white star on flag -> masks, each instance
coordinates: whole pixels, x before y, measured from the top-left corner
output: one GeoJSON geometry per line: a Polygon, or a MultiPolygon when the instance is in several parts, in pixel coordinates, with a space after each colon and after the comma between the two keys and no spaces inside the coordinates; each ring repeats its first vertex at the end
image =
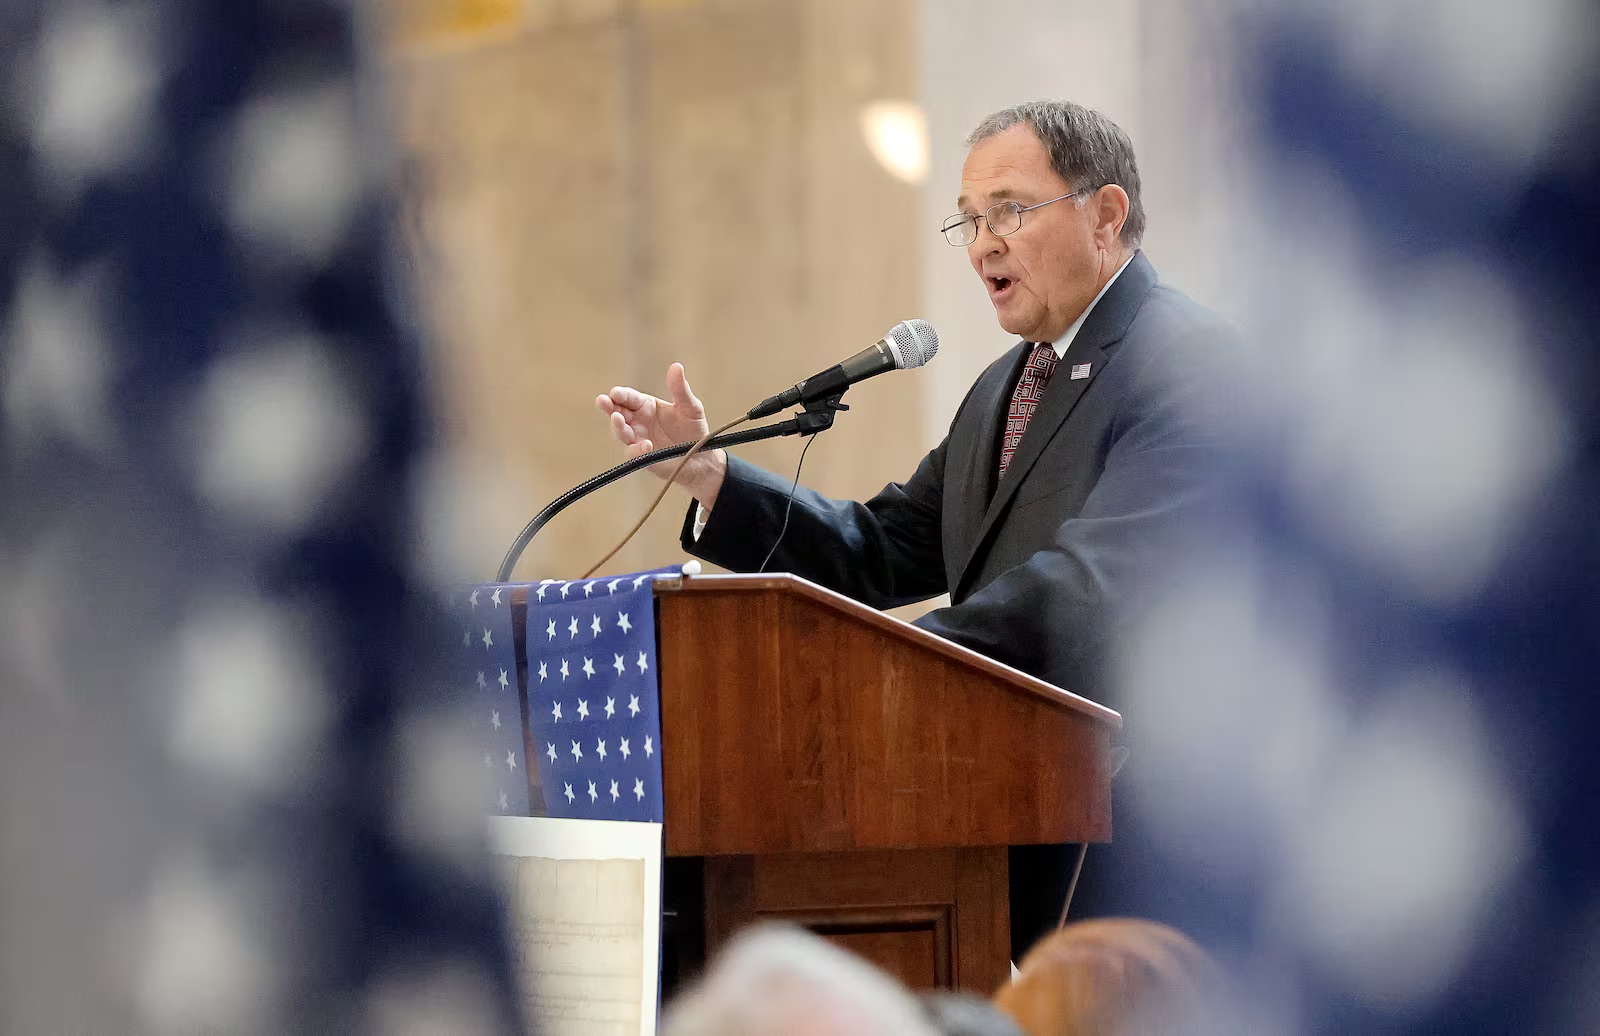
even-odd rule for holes
{"type": "Polygon", "coordinates": [[[539,669],[538,673],[540,682],[544,682],[547,678],[547,665],[545,662],[541,661],[539,665],[539,669]]]}
{"type": "Polygon", "coordinates": [[[625,633],[631,632],[631,622],[627,613],[619,613],[617,623],[620,629],[625,633]]]}
{"type": "Polygon", "coordinates": [[[477,686],[481,691],[487,688],[487,682],[485,674],[482,670],[477,673],[477,686]]]}
{"type": "Polygon", "coordinates": [[[643,583],[651,578],[649,573],[645,574],[642,574],[633,580],[633,585],[635,589],[637,589],[644,584],[643,583]]]}
{"type": "Polygon", "coordinates": [[[602,622],[597,613],[593,619],[591,626],[592,633],[596,636],[601,634],[603,626],[602,622]]]}
{"type": "Polygon", "coordinates": [[[576,616],[573,616],[570,621],[569,628],[569,639],[574,639],[577,634],[579,622],[576,616]]]}
{"type": "Polygon", "coordinates": [[[599,759],[604,760],[607,755],[606,743],[603,739],[597,742],[597,754],[599,759]]]}
{"type": "Polygon", "coordinates": [[[507,768],[513,771],[517,769],[514,753],[508,750],[506,757],[506,762],[507,768]]]}
{"type": "Polygon", "coordinates": [[[557,760],[557,753],[553,743],[547,742],[547,756],[553,765],[557,760]]]}
{"type": "Polygon", "coordinates": [[[597,799],[597,792],[595,783],[592,780],[588,782],[588,793],[592,803],[597,799]]]}
{"type": "Polygon", "coordinates": [[[493,646],[492,636],[489,630],[485,627],[482,639],[485,647],[488,648],[493,646]]]}
{"type": "Polygon", "coordinates": [[[499,673],[498,682],[502,690],[508,689],[508,675],[506,669],[500,669],[499,673]]]}
{"type": "Polygon", "coordinates": [[[644,746],[644,751],[647,757],[653,756],[653,740],[651,736],[646,736],[644,746]]]}
{"type": "Polygon", "coordinates": [[[501,603],[501,596],[502,588],[496,587],[490,598],[497,609],[501,603]]]}
{"type": "Polygon", "coordinates": [[[541,582],[536,591],[536,597],[538,601],[543,602],[545,595],[547,584],[541,582]]]}
{"type": "Polygon", "coordinates": [[[470,630],[463,630],[463,646],[465,647],[470,646],[471,642],[470,630]]]}
{"type": "Polygon", "coordinates": [[[629,740],[623,737],[620,741],[619,749],[624,759],[629,758],[631,753],[629,740]]]}
{"type": "Polygon", "coordinates": [[[582,756],[582,751],[580,746],[577,741],[571,741],[571,753],[575,762],[581,760],[582,756]]]}
{"type": "Polygon", "coordinates": [[[499,794],[498,801],[498,807],[503,812],[509,809],[509,803],[507,793],[502,790],[499,794]]]}
{"type": "Polygon", "coordinates": [[[569,804],[572,803],[575,797],[570,783],[564,782],[564,794],[569,804]]]}
{"type": "Polygon", "coordinates": [[[553,705],[552,713],[554,722],[559,722],[562,716],[561,704],[557,700],[553,705]]]}
{"type": "Polygon", "coordinates": [[[638,656],[637,665],[641,674],[645,672],[648,669],[645,652],[641,651],[638,656]]]}
{"type": "Polygon", "coordinates": [[[475,589],[469,594],[468,600],[471,607],[475,609],[478,602],[479,590],[475,589]]]}
{"type": "Polygon", "coordinates": [[[491,757],[487,752],[483,756],[483,761],[485,769],[493,769],[493,762],[491,757]]]}
{"type": "Polygon", "coordinates": [[[498,710],[491,710],[491,725],[493,729],[498,731],[501,728],[502,724],[498,710]]]}
{"type": "Polygon", "coordinates": [[[586,598],[591,597],[594,581],[586,582],[584,589],[584,594],[586,598]]]}
{"type": "Polygon", "coordinates": [[[619,786],[617,780],[610,780],[610,795],[614,803],[619,799],[619,786]]]}
{"type": "Polygon", "coordinates": [[[595,670],[591,659],[585,656],[583,670],[587,678],[592,678],[595,674],[595,670]]]}
{"type": "Polygon", "coordinates": [[[618,676],[623,675],[626,664],[621,654],[616,654],[614,658],[613,666],[618,676]]]}
{"type": "Polygon", "coordinates": [[[580,719],[585,719],[589,716],[589,711],[585,700],[580,699],[578,703],[578,715],[580,719]]]}
{"type": "Polygon", "coordinates": [[[608,696],[606,700],[605,712],[608,719],[614,717],[615,708],[614,701],[616,700],[612,697],[608,696]]]}
{"type": "Polygon", "coordinates": [[[620,579],[612,579],[608,585],[608,594],[614,594],[617,587],[621,581],[620,579]]]}
{"type": "Polygon", "coordinates": [[[629,707],[630,716],[636,717],[640,710],[638,695],[630,695],[629,707]]]}
{"type": "Polygon", "coordinates": [[[634,785],[634,793],[636,796],[636,800],[642,800],[644,793],[644,791],[642,779],[636,779],[634,785]]]}
{"type": "Polygon", "coordinates": [[[561,589],[561,598],[564,600],[568,598],[571,583],[564,583],[561,589]]]}
{"type": "Polygon", "coordinates": [[[563,680],[567,679],[570,674],[567,660],[563,659],[561,663],[560,672],[563,680]]]}
{"type": "Polygon", "coordinates": [[[555,625],[556,627],[555,620],[552,619],[548,621],[547,630],[548,639],[553,641],[556,632],[555,625]]]}

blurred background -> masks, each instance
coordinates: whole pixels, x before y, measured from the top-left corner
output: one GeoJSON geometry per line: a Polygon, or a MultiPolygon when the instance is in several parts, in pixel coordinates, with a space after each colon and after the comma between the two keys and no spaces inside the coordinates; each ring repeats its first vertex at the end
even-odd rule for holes
{"type": "MultiPolygon", "coordinates": [[[[1227,512],[1122,649],[1120,703],[1134,755],[1118,786],[1117,837],[1142,848],[1126,879],[1235,979],[1240,1032],[1600,1032],[1600,843],[1590,823],[1600,792],[1595,652],[1600,582],[1600,127],[1595,5],[1581,0],[1477,1],[1075,0],[389,0],[379,5],[181,0],[0,4],[6,107],[0,126],[0,413],[0,1031],[504,1031],[515,1017],[481,833],[444,761],[460,747],[429,647],[443,583],[486,579],[528,516],[618,457],[592,399],[617,383],[659,391],[666,365],[681,360],[715,424],[920,316],[942,334],[936,363],[853,389],[852,408],[807,456],[806,483],[859,498],[904,475],[939,438],[974,375],[1009,344],[966,262],[935,230],[954,205],[965,134],[988,112],[1027,98],[1062,97],[1102,109],[1133,137],[1150,221],[1144,248],[1165,280],[1233,320],[1252,348],[1250,377],[1224,387],[1227,512]]],[[[524,555],[520,578],[574,577],[624,533],[659,484],[641,476],[605,490],[558,519],[524,555]]],[[[608,568],[641,570],[677,559],[680,494],[608,568]]],[[[755,460],[790,472],[798,443],[751,447],[755,460]]]]}
{"type": "MultiPolygon", "coordinates": [[[[1163,275],[1223,312],[1236,305],[1240,267],[1215,261],[1219,243],[1236,231],[1240,118],[1215,5],[1159,0],[1100,5],[1078,0],[874,0],[401,0],[386,50],[411,177],[414,228],[460,452],[462,558],[487,577],[524,521],[562,491],[621,459],[592,398],[619,383],[663,394],[666,366],[680,360],[715,424],[873,342],[898,321],[921,316],[940,330],[942,353],[927,368],[855,387],[850,410],[806,455],[804,481],[829,494],[862,499],[908,474],[942,435],[977,373],[1010,345],[962,251],[946,245],[936,229],[955,208],[965,137],[985,114],[1023,99],[1063,96],[1105,111],[1131,134],[1141,163],[1150,228],[1144,247],[1163,275]]],[[[604,490],[563,514],[530,546],[517,573],[524,578],[569,577],[583,572],[632,525],[660,484],[643,477],[604,490]]],[[[612,566],[621,572],[675,559],[684,498],[676,492],[612,566]]],[[[747,457],[791,473],[801,446],[792,440],[748,447],[747,457]]]]}

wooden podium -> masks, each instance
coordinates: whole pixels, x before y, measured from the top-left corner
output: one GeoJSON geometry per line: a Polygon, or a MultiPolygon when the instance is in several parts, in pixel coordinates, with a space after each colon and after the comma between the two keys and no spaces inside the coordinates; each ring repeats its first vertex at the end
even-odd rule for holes
{"type": "Polygon", "coordinates": [[[1109,841],[1111,834],[1111,740],[1119,714],[792,575],[710,575],[656,580],[666,851],[668,858],[703,857],[703,933],[708,955],[740,928],[763,918],[802,924],[882,966],[913,988],[958,987],[988,995],[1009,976],[1007,845],[1109,841]]]}

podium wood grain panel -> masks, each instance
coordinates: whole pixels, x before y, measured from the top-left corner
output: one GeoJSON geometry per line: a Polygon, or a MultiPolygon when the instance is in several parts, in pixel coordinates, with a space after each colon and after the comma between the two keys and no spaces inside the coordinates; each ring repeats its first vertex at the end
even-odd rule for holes
{"type": "Polygon", "coordinates": [[[792,576],[702,576],[661,584],[658,595],[667,852],[673,856],[952,847],[1108,840],[1111,834],[1109,748],[1117,714],[792,576]]]}

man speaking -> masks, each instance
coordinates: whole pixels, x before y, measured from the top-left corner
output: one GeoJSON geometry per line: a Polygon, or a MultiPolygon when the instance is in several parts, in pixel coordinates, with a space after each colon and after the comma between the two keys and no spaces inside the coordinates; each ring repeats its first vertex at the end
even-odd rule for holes
{"type": "MultiPolygon", "coordinates": [[[[969,137],[957,210],[941,227],[949,244],[963,248],[1005,331],[1021,339],[983,372],[958,408],[947,435],[910,476],[865,502],[836,501],[801,487],[769,568],[793,572],[880,609],[949,594],[951,603],[920,618],[917,625],[1062,687],[1108,703],[1108,660],[1116,630],[1203,496],[1209,446],[1192,412],[1203,374],[1229,331],[1216,317],[1162,283],[1138,248],[1145,225],[1136,160],[1127,134],[1099,113],[1065,101],[1020,104],[988,116],[969,137]]],[[[693,459],[679,477],[694,497],[682,536],[686,551],[736,571],[759,568],[782,528],[791,481],[716,450],[693,459]]],[[[709,426],[679,363],[667,371],[668,400],[620,386],[596,401],[630,456],[704,436],[709,426]]],[[[1014,959],[1053,921],[1065,889],[1065,853],[1055,846],[1012,854],[1012,932],[1014,959]]]]}

